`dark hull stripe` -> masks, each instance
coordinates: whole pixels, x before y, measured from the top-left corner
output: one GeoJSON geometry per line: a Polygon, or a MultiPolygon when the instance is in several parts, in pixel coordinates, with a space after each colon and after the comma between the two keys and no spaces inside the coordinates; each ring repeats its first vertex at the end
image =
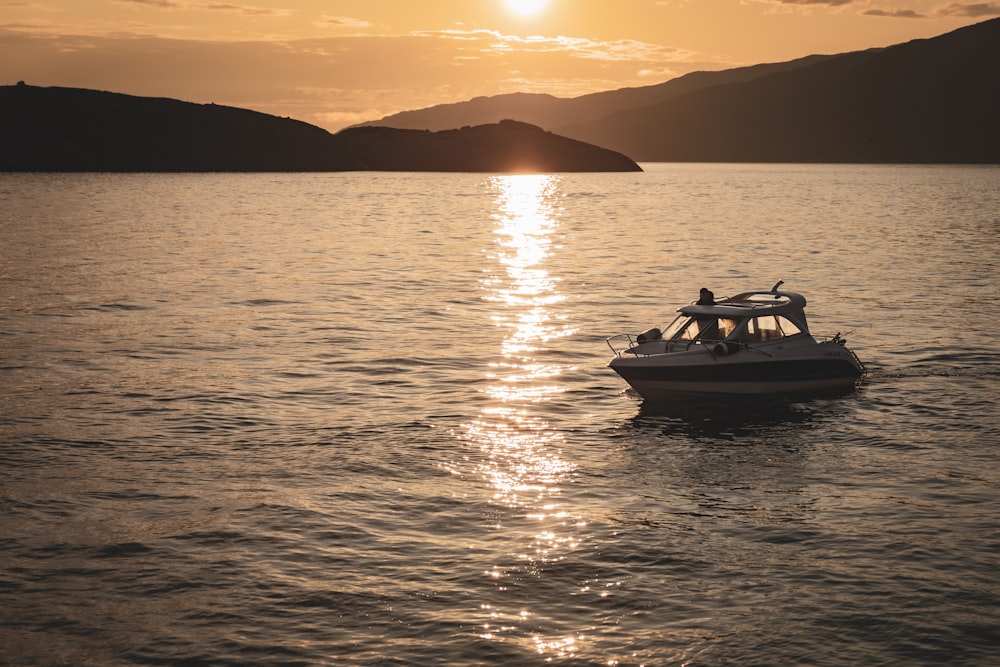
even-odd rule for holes
{"type": "Polygon", "coordinates": [[[692,366],[611,366],[625,381],[649,382],[793,382],[797,381],[861,377],[861,371],[847,360],[841,359],[770,361],[765,363],[721,364],[711,364],[692,366]]]}

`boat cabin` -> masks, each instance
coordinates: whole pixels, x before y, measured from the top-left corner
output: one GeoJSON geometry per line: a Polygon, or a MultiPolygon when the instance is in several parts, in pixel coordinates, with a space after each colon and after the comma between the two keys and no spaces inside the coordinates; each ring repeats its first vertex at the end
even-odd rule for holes
{"type": "Polygon", "coordinates": [[[741,347],[809,333],[804,308],[807,302],[801,295],[789,292],[748,292],[724,299],[712,305],[689,305],[678,309],[679,314],[665,330],[652,329],[639,335],[635,352],[648,353],[643,343],[662,341],[668,344],[668,349],[674,349],[672,342],[686,343],[688,349],[692,343],[699,342],[709,344],[724,342],[734,350],[741,347]]]}
{"type": "Polygon", "coordinates": [[[678,317],[669,325],[662,335],[665,340],[688,341],[730,341],[743,344],[764,342],[809,332],[804,310],[806,303],[805,298],[798,294],[786,292],[748,292],[722,300],[713,305],[691,305],[680,308],[678,317]]]}
{"type": "Polygon", "coordinates": [[[663,338],[669,341],[710,341],[714,342],[726,340],[742,343],[758,343],[800,334],[806,332],[791,318],[781,315],[765,315],[736,318],[703,314],[694,315],[680,314],[662,334],[663,338]]]}

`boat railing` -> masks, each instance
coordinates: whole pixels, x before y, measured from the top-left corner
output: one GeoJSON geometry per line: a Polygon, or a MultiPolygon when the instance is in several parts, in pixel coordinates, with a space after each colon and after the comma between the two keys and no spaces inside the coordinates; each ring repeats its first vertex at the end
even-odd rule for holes
{"type": "MultiPolygon", "coordinates": [[[[844,339],[839,331],[833,336],[831,337],[827,336],[823,337],[822,342],[834,344],[841,346],[851,355],[858,365],[861,370],[861,376],[864,377],[868,374],[867,368],[852,348],[846,346],[847,341],[845,337],[844,339]]],[[[854,331],[849,331],[846,335],[850,335],[854,331]]]]}
{"type": "Polygon", "coordinates": [[[691,350],[695,346],[702,346],[711,351],[718,344],[731,344],[721,339],[685,339],[665,340],[661,338],[644,339],[642,334],[621,333],[607,338],[606,342],[614,354],[618,357],[629,355],[644,357],[660,354],[682,352],[691,350]]]}
{"type": "Polygon", "coordinates": [[[621,356],[630,349],[634,349],[637,345],[636,336],[628,333],[621,333],[606,338],[606,342],[612,351],[617,356],[621,356]]]}

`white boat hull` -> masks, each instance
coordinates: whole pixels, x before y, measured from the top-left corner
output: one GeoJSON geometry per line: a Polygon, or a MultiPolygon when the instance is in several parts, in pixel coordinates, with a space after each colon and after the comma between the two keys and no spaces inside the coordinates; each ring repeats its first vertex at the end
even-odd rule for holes
{"type": "Polygon", "coordinates": [[[700,345],[689,351],[646,355],[621,354],[612,359],[609,365],[643,398],[650,401],[670,400],[693,394],[728,394],[751,395],[816,392],[851,389],[863,373],[863,368],[851,352],[841,345],[833,343],[817,343],[810,337],[804,337],[793,344],[783,343],[742,350],[730,355],[718,355],[700,345]]]}

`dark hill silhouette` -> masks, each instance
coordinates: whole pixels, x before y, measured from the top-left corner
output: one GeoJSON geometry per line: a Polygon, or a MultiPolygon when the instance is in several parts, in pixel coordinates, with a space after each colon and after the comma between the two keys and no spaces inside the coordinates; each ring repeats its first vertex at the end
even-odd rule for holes
{"type": "Polygon", "coordinates": [[[723,71],[694,73],[654,86],[609,91],[570,99],[509,95],[403,113],[377,122],[385,125],[435,128],[482,122],[499,113],[537,124],[563,135],[623,152],[640,161],[1000,163],[1000,125],[995,120],[1000,102],[1000,19],[993,19],[936,37],[882,48],[837,55],[816,55],[792,61],[723,71]]]}
{"type": "Polygon", "coordinates": [[[298,121],[278,118],[253,111],[210,104],[200,105],[171,99],[143,97],[81,89],[19,85],[0,87],[0,135],[4,149],[0,155],[0,169],[51,171],[279,171],[352,169],[360,165],[356,157],[334,148],[328,131],[298,121]]]}
{"type": "Polygon", "coordinates": [[[662,161],[877,162],[894,163],[1000,163],[1000,125],[996,121],[1000,98],[1000,19],[970,26],[933,39],[918,40],[883,49],[843,54],[804,67],[760,77],[746,83],[711,87],[650,107],[621,112],[599,121],[557,129],[560,133],[629,152],[637,160],[662,161]]]}
{"type": "Polygon", "coordinates": [[[238,108],[79,89],[21,85],[0,87],[0,171],[120,171],[124,172],[305,171],[387,170],[400,171],[634,171],[640,168],[624,155],[556,135],[523,123],[509,122],[442,133],[406,132],[390,128],[369,128],[363,132],[345,131],[335,135],[306,123],[238,108]]]}
{"type": "Polygon", "coordinates": [[[599,162],[600,171],[636,171],[640,168],[626,156],[547,132],[534,125],[510,120],[503,120],[498,123],[437,132],[379,127],[360,127],[343,130],[335,136],[354,154],[362,157],[367,169],[385,171],[398,170],[401,163],[407,170],[424,171],[490,171],[513,172],[538,171],[581,171],[580,166],[599,162]]]}
{"type": "Polygon", "coordinates": [[[764,75],[805,66],[826,59],[830,56],[811,56],[783,63],[757,65],[714,72],[694,72],[660,84],[593,93],[574,98],[559,98],[545,94],[515,93],[486,97],[478,97],[468,101],[433,106],[427,108],[402,112],[355,126],[383,126],[412,129],[441,130],[497,122],[502,119],[513,118],[550,129],[566,125],[569,118],[576,123],[597,121],[617,112],[657,104],[710,86],[745,82],[764,75]]]}

